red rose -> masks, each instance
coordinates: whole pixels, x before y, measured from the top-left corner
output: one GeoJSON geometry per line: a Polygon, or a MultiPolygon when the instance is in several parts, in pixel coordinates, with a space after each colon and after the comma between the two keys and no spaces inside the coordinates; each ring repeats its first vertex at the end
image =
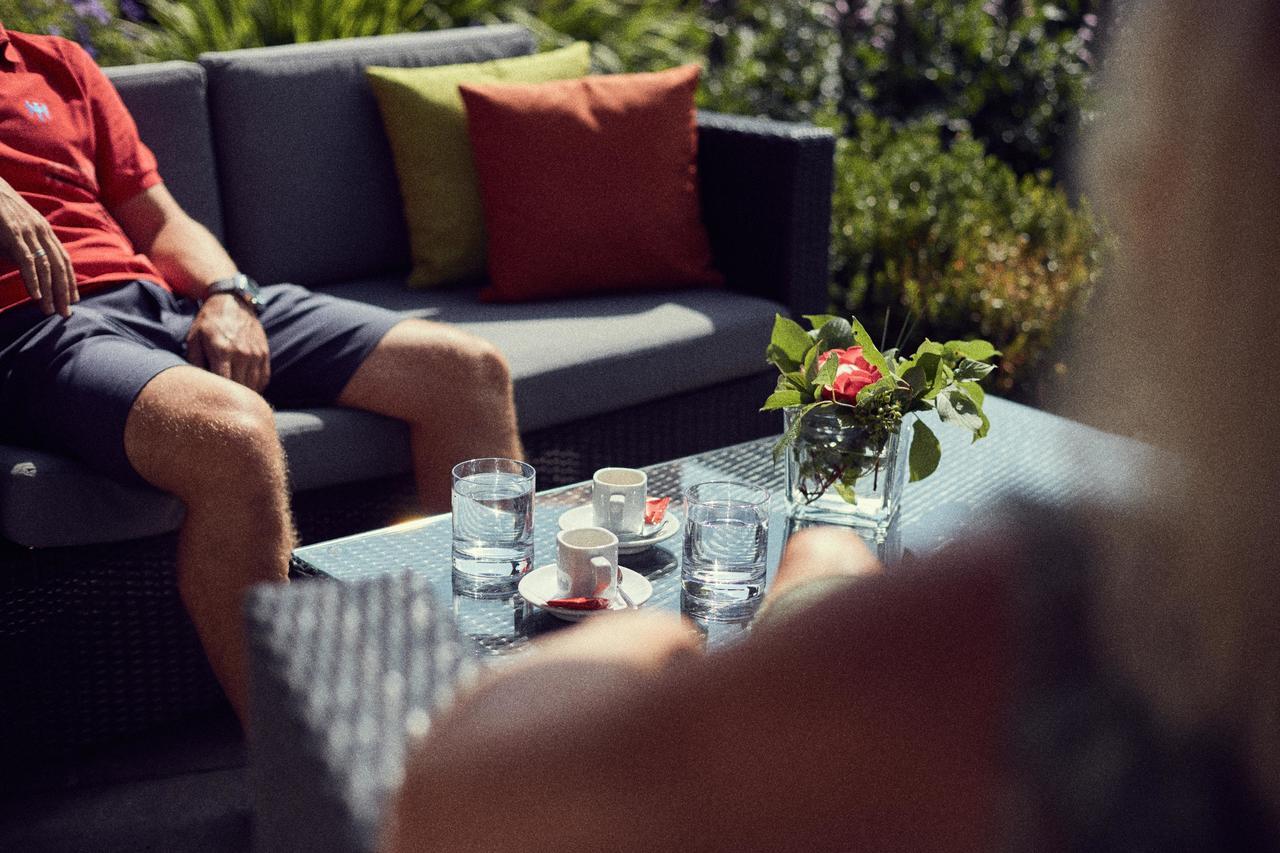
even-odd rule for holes
{"type": "Polygon", "coordinates": [[[831,384],[823,389],[821,397],[853,406],[856,402],[856,396],[861,389],[882,379],[879,369],[869,364],[862,354],[862,347],[855,346],[845,349],[832,349],[822,354],[817,361],[821,367],[831,355],[837,355],[839,363],[835,378],[831,384]]]}

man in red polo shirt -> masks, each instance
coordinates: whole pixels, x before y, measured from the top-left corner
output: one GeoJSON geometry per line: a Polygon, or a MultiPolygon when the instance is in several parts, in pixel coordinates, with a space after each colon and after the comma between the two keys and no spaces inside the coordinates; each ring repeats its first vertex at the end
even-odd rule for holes
{"type": "Polygon", "coordinates": [[[293,537],[283,456],[270,407],[336,404],[374,411],[409,422],[420,497],[429,512],[449,508],[449,466],[466,457],[521,455],[507,365],[491,345],[457,330],[283,284],[260,289],[241,273],[214,237],[181,210],[161,181],[157,166],[113,87],[79,45],[61,38],[9,32],[0,23],[0,441],[55,450],[119,478],[138,479],[179,496],[187,507],[178,552],[178,586],[215,671],[243,721],[246,709],[246,666],[239,619],[241,593],[254,582],[284,579],[293,537]]]}

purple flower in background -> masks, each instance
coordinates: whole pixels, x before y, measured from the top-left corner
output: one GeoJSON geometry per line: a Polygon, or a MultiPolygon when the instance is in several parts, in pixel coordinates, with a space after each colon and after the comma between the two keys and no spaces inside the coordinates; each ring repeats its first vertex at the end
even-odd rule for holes
{"type": "Polygon", "coordinates": [[[131,21],[138,22],[142,21],[146,14],[146,8],[137,0],[121,0],[120,5],[120,10],[124,17],[131,21]]]}
{"type": "Polygon", "coordinates": [[[76,24],[76,40],[92,58],[97,59],[99,52],[92,42],[89,28],[83,19],[76,24]]]}
{"type": "Polygon", "coordinates": [[[91,18],[104,25],[111,23],[111,16],[100,0],[71,0],[70,4],[75,15],[82,20],[91,18]]]}

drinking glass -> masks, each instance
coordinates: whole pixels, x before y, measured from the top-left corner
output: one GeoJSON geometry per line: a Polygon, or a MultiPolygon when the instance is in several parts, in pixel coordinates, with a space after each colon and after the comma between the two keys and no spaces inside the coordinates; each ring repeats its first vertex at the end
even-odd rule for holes
{"type": "Polygon", "coordinates": [[[535,469],[526,463],[504,458],[481,458],[461,462],[452,469],[452,557],[455,582],[475,593],[491,593],[513,588],[522,574],[531,568],[533,559],[533,498],[535,490],[535,469]]]}
{"type": "Polygon", "coordinates": [[[767,489],[739,482],[721,481],[696,484],[686,489],[684,495],[686,518],[681,575],[683,592],[682,608],[692,615],[709,619],[734,620],[749,617],[757,607],[765,585],[770,495],[767,489]]]}

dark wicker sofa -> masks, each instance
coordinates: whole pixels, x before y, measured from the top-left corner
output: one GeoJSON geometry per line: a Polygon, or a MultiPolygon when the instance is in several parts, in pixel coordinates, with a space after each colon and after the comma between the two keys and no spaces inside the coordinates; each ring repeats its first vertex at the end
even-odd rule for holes
{"type": "MultiPolygon", "coordinates": [[[[480,305],[471,289],[411,293],[402,286],[409,266],[408,243],[390,151],[362,69],[370,64],[413,66],[475,61],[531,52],[534,38],[521,27],[502,26],[238,51],[201,57],[200,63],[166,63],[109,70],[178,201],[222,239],[243,269],[262,282],[290,281],[461,325],[494,341],[511,360],[526,444],[541,487],[577,481],[604,464],[641,465],[767,434],[779,425],[755,411],[773,384],[762,359],[774,312],[803,313],[825,309],[833,138],[813,127],[710,114],[699,115],[701,198],[717,264],[729,281],[725,290],[646,293],[523,305],[480,305]]],[[[0,444],[0,765],[12,768],[175,720],[222,701],[175,591],[172,554],[183,507],[169,496],[102,478],[71,459],[0,444]]],[[[407,434],[400,424],[362,413],[319,409],[276,413],[290,465],[298,527],[305,542],[387,524],[412,512],[407,434]]]]}

